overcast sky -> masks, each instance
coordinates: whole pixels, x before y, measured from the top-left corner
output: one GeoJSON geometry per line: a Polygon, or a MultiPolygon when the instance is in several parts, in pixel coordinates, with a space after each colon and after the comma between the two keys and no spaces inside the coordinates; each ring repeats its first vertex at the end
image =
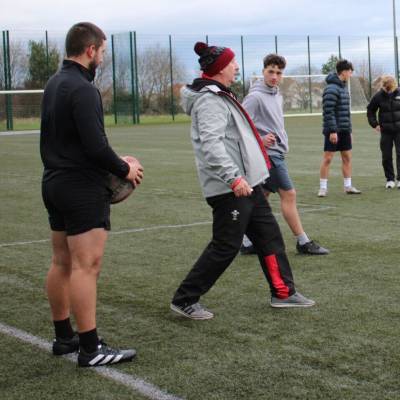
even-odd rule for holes
{"type": "MultiPolygon", "coordinates": [[[[246,34],[333,35],[349,35],[364,36],[393,35],[392,10],[392,0],[230,0],[147,0],[70,0],[63,2],[55,0],[0,0],[1,7],[0,20],[0,30],[21,31],[44,30],[64,32],[74,23],[83,20],[94,22],[106,31],[111,32],[134,30],[140,33],[203,34],[246,34]]],[[[400,1],[396,9],[400,12],[400,1]]]]}

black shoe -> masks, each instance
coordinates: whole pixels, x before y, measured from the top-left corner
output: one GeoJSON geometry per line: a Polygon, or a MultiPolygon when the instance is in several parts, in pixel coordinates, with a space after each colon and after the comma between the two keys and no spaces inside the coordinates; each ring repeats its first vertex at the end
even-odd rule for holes
{"type": "Polygon", "coordinates": [[[240,249],[240,254],[243,255],[251,255],[256,254],[256,251],[253,245],[247,246],[242,245],[240,249]]]}
{"type": "Polygon", "coordinates": [[[76,352],[79,350],[79,337],[77,333],[76,332],[72,338],[62,338],[56,337],[53,341],[52,350],[54,355],[62,355],[71,353],[76,352]]]}
{"type": "Polygon", "coordinates": [[[311,240],[303,245],[300,245],[298,242],[296,245],[297,250],[300,254],[317,255],[325,255],[329,254],[329,250],[322,247],[317,243],[311,240]]]}
{"type": "Polygon", "coordinates": [[[109,364],[114,364],[132,360],[136,355],[136,350],[133,349],[125,350],[114,349],[108,346],[104,342],[100,342],[96,351],[92,353],[86,353],[82,348],[79,350],[78,361],[78,365],[82,367],[86,367],[101,366],[109,364]]]}

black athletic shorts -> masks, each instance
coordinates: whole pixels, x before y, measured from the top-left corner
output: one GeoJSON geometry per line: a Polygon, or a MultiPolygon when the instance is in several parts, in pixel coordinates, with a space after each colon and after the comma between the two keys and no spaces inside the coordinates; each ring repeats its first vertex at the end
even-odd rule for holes
{"type": "Polygon", "coordinates": [[[324,147],[324,151],[332,152],[341,151],[347,151],[352,149],[352,138],[350,133],[338,133],[338,142],[335,144],[331,143],[329,139],[329,135],[325,135],[324,147]]]}
{"type": "Polygon", "coordinates": [[[103,228],[110,231],[110,202],[111,192],[107,188],[80,174],[73,172],[74,173],[61,174],[48,179],[44,179],[42,183],[42,195],[45,206],[48,212],[50,226],[52,231],[66,231],[67,235],[74,235],[86,232],[95,228],[103,228]]]}

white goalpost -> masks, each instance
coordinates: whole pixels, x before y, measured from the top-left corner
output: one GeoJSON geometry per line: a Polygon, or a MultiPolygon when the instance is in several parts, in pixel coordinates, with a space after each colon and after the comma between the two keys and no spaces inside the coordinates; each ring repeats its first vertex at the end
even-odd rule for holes
{"type": "Polygon", "coordinates": [[[40,124],[40,115],[41,103],[44,89],[35,89],[33,90],[0,90],[0,131],[31,130],[37,130],[40,124]]]}
{"type": "MultiPolygon", "coordinates": [[[[284,75],[283,79],[280,85],[280,90],[283,97],[285,117],[298,116],[307,116],[322,115],[322,95],[326,84],[325,80],[327,75],[323,74],[314,74],[312,75],[284,75]]],[[[353,114],[358,113],[365,113],[368,102],[360,78],[353,75],[348,83],[348,88],[351,101],[351,111],[353,114]]],[[[250,79],[250,88],[257,81],[263,80],[264,76],[253,75],[250,79]]]]}

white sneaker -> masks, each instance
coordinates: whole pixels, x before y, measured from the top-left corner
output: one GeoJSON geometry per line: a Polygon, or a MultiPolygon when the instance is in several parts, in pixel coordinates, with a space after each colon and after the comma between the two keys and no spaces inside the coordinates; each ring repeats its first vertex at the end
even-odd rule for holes
{"type": "MultiPolygon", "coordinates": [[[[396,188],[395,187],[395,182],[393,181],[387,181],[385,188],[388,189],[396,188]]],[[[397,187],[400,188],[400,182],[399,182],[397,187]]]]}
{"type": "Polygon", "coordinates": [[[397,188],[400,189],[400,181],[398,181],[397,184],[397,188]]]}
{"type": "Polygon", "coordinates": [[[361,191],[352,186],[353,187],[345,187],[344,190],[346,194],[352,195],[357,194],[361,194],[361,191]]]}
{"type": "Polygon", "coordinates": [[[327,195],[327,189],[323,188],[320,188],[318,192],[318,197],[326,197],[327,195]]]}

